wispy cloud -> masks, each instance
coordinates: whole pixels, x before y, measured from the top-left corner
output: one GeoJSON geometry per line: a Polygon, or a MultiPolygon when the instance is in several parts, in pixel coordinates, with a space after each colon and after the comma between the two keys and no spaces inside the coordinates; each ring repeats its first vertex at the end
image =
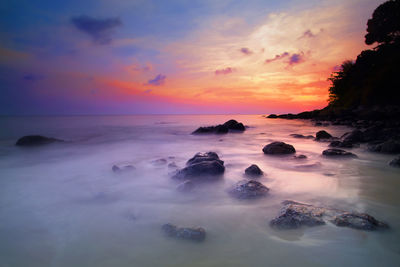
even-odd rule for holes
{"type": "Polygon", "coordinates": [[[153,79],[148,80],[147,85],[150,85],[159,86],[164,84],[166,79],[166,76],[161,74],[159,74],[153,79]]]}
{"type": "Polygon", "coordinates": [[[289,57],[289,53],[288,52],[284,52],[281,54],[279,54],[274,57],[275,58],[266,59],[265,62],[266,64],[282,59],[287,57],[288,55],[289,57]]]}
{"type": "Polygon", "coordinates": [[[112,40],[112,35],[115,29],[123,24],[119,18],[104,18],[102,19],[90,17],[85,15],[80,16],[74,17],[71,18],[71,23],[80,31],[91,36],[94,43],[102,45],[110,44],[112,40]]]}
{"type": "Polygon", "coordinates": [[[248,48],[246,47],[244,47],[240,49],[240,52],[246,55],[251,55],[253,52],[248,48]]]}
{"type": "Polygon", "coordinates": [[[231,73],[235,70],[233,68],[229,67],[222,69],[218,69],[215,71],[215,75],[226,75],[231,73]]]}
{"type": "Polygon", "coordinates": [[[302,52],[300,53],[295,53],[290,56],[288,64],[291,65],[299,64],[300,63],[304,62],[305,58],[304,60],[304,53],[302,52]]]}

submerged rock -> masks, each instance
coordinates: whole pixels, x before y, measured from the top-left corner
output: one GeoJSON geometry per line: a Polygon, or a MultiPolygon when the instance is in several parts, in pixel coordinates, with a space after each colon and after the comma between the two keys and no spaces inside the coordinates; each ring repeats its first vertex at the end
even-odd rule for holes
{"type": "Polygon", "coordinates": [[[112,167],[112,171],[116,173],[126,172],[127,171],[131,171],[137,169],[132,165],[113,165],[112,167]]]}
{"type": "Polygon", "coordinates": [[[241,199],[250,199],[262,197],[266,195],[268,193],[269,189],[261,183],[257,181],[253,180],[249,180],[251,181],[241,181],[236,184],[233,188],[229,190],[229,194],[230,194],[234,197],[241,199]]]}
{"type": "Polygon", "coordinates": [[[161,166],[167,164],[167,160],[163,158],[159,158],[161,159],[158,159],[151,161],[152,164],[156,166],[161,166]]]}
{"type": "Polygon", "coordinates": [[[389,162],[389,165],[395,167],[400,167],[400,156],[397,157],[393,159],[393,160],[389,162]]]}
{"type": "Polygon", "coordinates": [[[292,145],[284,143],[285,142],[273,142],[267,145],[262,149],[265,154],[273,154],[271,155],[278,154],[291,154],[296,152],[295,148],[292,145]]]}
{"type": "Polygon", "coordinates": [[[245,131],[245,126],[241,123],[240,123],[235,120],[229,120],[223,124],[212,126],[200,127],[193,132],[191,133],[194,134],[208,134],[212,133],[217,134],[225,134],[229,132],[230,131],[234,131],[241,132],[245,131]]]}
{"type": "Polygon", "coordinates": [[[263,175],[263,172],[257,165],[253,164],[252,165],[245,169],[245,174],[249,176],[255,177],[263,175]]]}
{"type": "Polygon", "coordinates": [[[290,134],[291,137],[302,139],[314,139],[314,136],[310,135],[304,136],[306,135],[298,134],[290,134]]]}
{"type": "Polygon", "coordinates": [[[294,159],[307,159],[307,156],[302,154],[298,155],[293,156],[294,159]]]}
{"type": "Polygon", "coordinates": [[[177,171],[172,177],[176,179],[195,180],[200,181],[211,180],[215,180],[219,179],[224,172],[225,171],[224,162],[219,159],[218,155],[214,152],[209,152],[205,153],[198,153],[186,163],[186,167],[177,171]]]}
{"type": "Polygon", "coordinates": [[[20,137],[22,138],[18,139],[15,145],[18,146],[36,146],[48,144],[58,142],[62,142],[64,141],[59,139],[47,137],[39,135],[27,135],[29,136],[20,137]]]}
{"type": "Polygon", "coordinates": [[[340,149],[326,149],[328,150],[325,150],[321,153],[325,156],[336,157],[357,157],[356,155],[350,152],[340,149]]]}
{"type": "Polygon", "coordinates": [[[320,140],[324,140],[328,139],[328,140],[332,138],[332,135],[325,131],[326,130],[320,130],[322,131],[318,131],[316,134],[316,136],[315,140],[320,141],[320,140]]]}
{"type": "Polygon", "coordinates": [[[270,221],[270,225],[278,229],[295,229],[304,226],[316,226],[326,224],[326,220],[337,226],[346,227],[362,230],[368,230],[368,231],[388,228],[388,225],[375,219],[375,218],[368,214],[364,213],[350,212],[332,208],[320,207],[293,201],[283,201],[284,206],[281,210],[278,216],[270,221]]]}
{"type": "Polygon", "coordinates": [[[178,226],[169,223],[162,225],[162,229],[168,236],[177,238],[190,240],[197,241],[204,241],[205,237],[206,237],[206,233],[205,229],[200,227],[198,228],[180,227],[176,227],[178,226]]]}

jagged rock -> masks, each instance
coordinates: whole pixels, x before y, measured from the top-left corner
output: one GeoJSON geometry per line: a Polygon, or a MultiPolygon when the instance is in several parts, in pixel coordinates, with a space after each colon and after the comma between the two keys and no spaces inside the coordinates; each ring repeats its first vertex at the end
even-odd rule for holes
{"type": "Polygon", "coordinates": [[[178,170],[172,178],[178,179],[203,181],[210,180],[215,180],[219,179],[224,172],[225,171],[224,162],[219,159],[218,155],[214,152],[209,152],[205,153],[197,153],[193,158],[189,159],[187,163],[185,168],[178,170]]]}
{"type": "Polygon", "coordinates": [[[198,228],[180,227],[176,227],[178,226],[169,223],[162,225],[162,229],[168,236],[177,238],[190,240],[197,241],[204,241],[205,237],[206,237],[206,233],[205,229],[200,227],[198,228]]]}
{"type": "Polygon", "coordinates": [[[328,149],[326,150],[325,150],[321,153],[325,156],[339,157],[357,157],[356,155],[350,152],[344,150],[338,149],[328,149]]]}
{"type": "Polygon", "coordinates": [[[322,140],[331,139],[332,137],[332,135],[327,132],[323,130],[320,131],[319,130],[316,134],[316,136],[315,140],[319,141],[322,140]]]}
{"type": "Polygon", "coordinates": [[[314,136],[310,135],[304,136],[306,135],[298,134],[290,134],[291,137],[302,139],[314,139],[314,136]]]}
{"type": "Polygon", "coordinates": [[[116,173],[126,172],[127,171],[131,171],[137,169],[132,165],[113,165],[112,167],[112,171],[116,173]]]}
{"type": "Polygon", "coordinates": [[[245,174],[249,176],[255,177],[263,175],[263,172],[257,165],[253,164],[252,165],[245,169],[245,174]]]}
{"type": "Polygon", "coordinates": [[[241,181],[236,184],[233,188],[229,190],[229,193],[233,196],[240,199],[250,199],[262,197],[266,195],[268,193],[269,189],[261,183],[257,181],[253,180],[247,181],[248,180],[244,181],[241,181]]]}
{"type": "Polygon", "coordinates": [[[368,231],[388,228],[388,225],[375,219],[374,217],[365,213],[350,212],[332,208],[320,207],[288,200],[283,202],[284,206],[281,210],[278,216],[270,221],[270,225],[278,229],[294,229],[303,226],[312,226],[325,225],[327,220],[338,226],[347,227],[362,230],[368,230],[368,231]]]}
{"type": "Polygon", "coordinates": [[[397,157],[391,161],[389,163],[390,166],[396,167],[400,167],[400,156],[397,157]]]}
{"type": "Polygon", "coordinates": [[[200,127],[191,134],[207,134],[211,133],[218,134],[225,134],[229,132],[230,131],[237,131],[241,132],[245,131],[245,126],[241,123],[240,123],[235,120],[229,120],[223,124],[212,126],[200,127]]]}
{"type": "Polygon", "coordinates": [[[292,145],[284,143],[285,142],[273,142],[269,144],[265,146],[264,145],[263,152],[266,154],[270,154],[274,155],[279,154],[291,154],[296,152],[295,148],[292,145]]]}
{"type": "Polygon", "coordinates": [[[62,142],[64,141],[59,139],[47,137],[39,135],[27,135],[29,136],[24,136],[17,140],[16,144],[14,145],[19,146],[36,146],[48,144],[58,142],[62,142]]]}

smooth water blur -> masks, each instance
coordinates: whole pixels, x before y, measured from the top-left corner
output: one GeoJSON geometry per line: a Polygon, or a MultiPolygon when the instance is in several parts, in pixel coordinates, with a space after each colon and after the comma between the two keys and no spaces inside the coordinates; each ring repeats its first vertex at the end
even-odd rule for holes
{"type": "Polygon", "coordinates": [[[323,128],[337,137],[349,130],[341,126],[315,127],[309,121],[270,119],[257,115],[246,115],[182,116],[99,116],[0,118],[0,266],[237,266],[398,266],[400,262],[400,195],[398,191],[400,184],[400,171],[387,165],[393,156],[369,153],[362,147],[351,150],[360,158],[343,160],[323,158],[321,154],[328,144],[305,139],[295,139],[288,135],[294,133],[310,135],[323,128]],[[286,231],[276,231],[267,224],[279,211],[285,199],[368,213],[390,224],[391,230],[382,232],[366,232],[330,225],[286,231]],[[198,151],[216,151],[225,162],[226,170],[222,181],[199,186],[191,193],[176,192],[177,182],[168,177],[172,169],[152,162],[163,157],[181,167],[198,151]],[[225,192],[230,186],[243,179],[244,168],[256,163],[266,174],[260,181],[270,188],[269,195],[263,199],[247,201],[233,199],[225,192]],[[200,226],[206,228],[207,236],[203,243],[166,238],[159,227],[168,222],[182,226],[200,226]],[[199,126],[220,124],[232,118],[250,126],[244,133],[232,133],[225,135],[189,135],[199,126]],[[294,145],[298,153],[307,155],[307,160],[296,160],[289,156],[267,156],[262,153],[262,147],[272,141],[283,141],[294,145]],[[39,134],[63,139],[67,142],[32,148],[22,148],[14,146],[16,139],[27,134],[39,134]],[[112,164],[134,164],[136,171],[119,174],[111,172],[112,164]]]}

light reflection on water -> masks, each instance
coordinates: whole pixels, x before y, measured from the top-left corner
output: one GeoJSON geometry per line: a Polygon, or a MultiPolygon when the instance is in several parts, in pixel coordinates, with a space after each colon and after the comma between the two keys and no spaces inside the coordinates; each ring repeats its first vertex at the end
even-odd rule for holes
{"type": "Polygon", "coordinates": [[[400,222],[399,170],[386,166],[392,156],[367,153],[363,147],[352,149],[360,158],[351,160],[327,159],[320,155],[329,143],[319,143],[312,140],[291,138],[289,134],[295,133],[315,135],[318,130],[325,129],[336,137],[349,130],[340,126],[315,127],[308,121],[270,120],[257,115],[213,116],[139,116],[19,118],[0,118],[3,131],[0,135],[0,266],[225,266],[271,266],[278,265],[315,266],[359,265],[370,266],[396,266],[400,260],[399,231],[400,222]],[[389,232],[366,232],[336,227],[331,225],[287,231],[274,231],[267,224],[278,212],[284,199],[351,210],[365,211],[390,224],[392,228],[389,232]],[[175,190],[176,182],[169,178],[167,165],[155,166],[151,161],[162,158],[181,166],[198,151],[216,151],[225,162],[226,171],[222,180],[197,187],[194,192],[183,194],[175,190]],[[257,163],[266,174],[260,181],[270,188],[270,195],[263,199],[250,201],[239,201],[231,198],[225,191],[243,177],[244,168],[257,163]],[[160,226],[168,222],[184,226],[203,226],[207,231],[207,239],[201,244],[167,238],[161,233],[160,226]],[[199,126],[222,123],[232,117],[251,127],[242,134],[195,136],[188,134],[199,126]],[[23,149],[12,146],[16,139],[23,135],[36,133],[61,138],[69,142],[32,149],[23,149]],[[307,160],[297,160],[287,156],[265,156],[261,150],[264,145],[277,140],[293,144],[299,154],[307,155],[307,160]],[[111,170],[112,165],[117,163],[133,164],[137,170],[116,175],[111,170]]]}

